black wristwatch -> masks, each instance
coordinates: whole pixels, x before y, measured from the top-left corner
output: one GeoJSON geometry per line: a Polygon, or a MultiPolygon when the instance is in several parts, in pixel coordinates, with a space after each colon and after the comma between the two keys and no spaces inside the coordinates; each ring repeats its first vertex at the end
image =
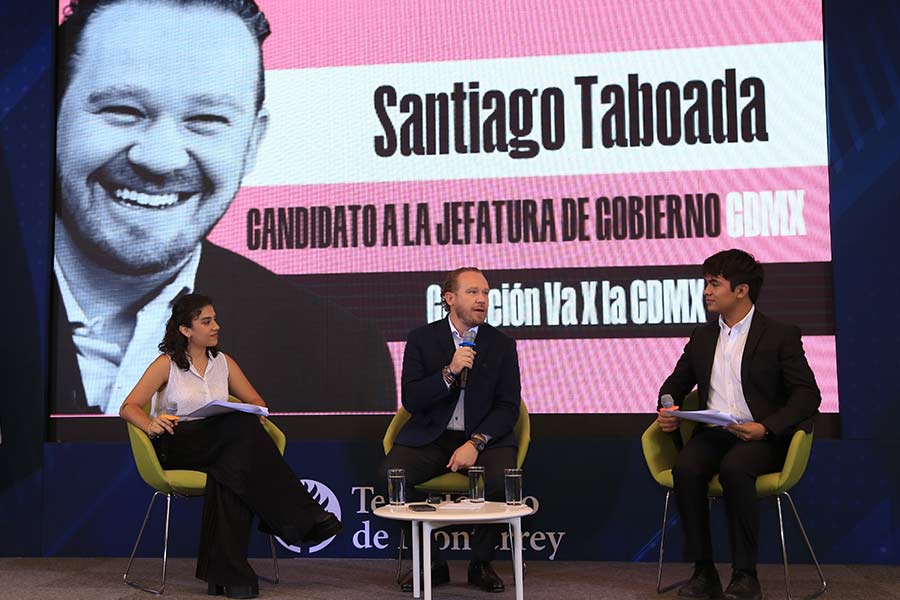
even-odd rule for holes
{"type": "Polygon", "coordinates": [[[471,437],[469,441],[475,446],[476,450],[480,453],[485,449],[486,443],[482,437],[476,434],[471,437]]]}
{"type": "Polygon", "coordinates": [[[775,437],[773,432],[767,427],[763,426],[765,427],[765,433],[763,439],[764,440],[769,441],[774,440],[775,437]]]}

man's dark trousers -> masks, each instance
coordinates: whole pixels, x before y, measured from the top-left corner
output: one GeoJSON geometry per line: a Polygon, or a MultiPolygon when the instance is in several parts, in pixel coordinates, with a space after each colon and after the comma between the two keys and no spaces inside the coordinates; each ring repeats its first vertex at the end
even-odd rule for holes
{"type": "MultiPolygon", "coordinates": [[[[419,447],[395,445],[384,460],[382,470],[382,481],[387,482],[387,468],[404,468],[406,473],[406,490],[407,502],[418,502],[426,500],[426,494],[415,491],[414,486],[448,472],[446,465],[454,451],[467,441],[465,432],[446,430],[435,442],[419,447]]],[[[476,465],[485,467],[485,496],[488,501],[505,501],[504,480],[504,469],[516,467],[517,448],[508,446],[493,448],[488,446],[484,451],[480,452],[476,461],[476,465]]],[[[495,546],[499,546],[504,525],[491,524],[475,527],[471,541],[474,560],[485,561],[493,561],[495,554],[495,546]]]]}
{"type": "Polygon", "coordinates": [[[758,544],[759,506],[755,486],[756,478],[760,475],[779,471],[783,465],[790,439],[743,441],[725,429],[700,426],[679,454],[673,470],[675,495],[685,534],[685,559],[712,562],[713,557],[709,518],[708,483],[717,472],[723,488],[725,505],[731,533],[732,564],[735,569],[752,571],[756,569],[758,544]]]}

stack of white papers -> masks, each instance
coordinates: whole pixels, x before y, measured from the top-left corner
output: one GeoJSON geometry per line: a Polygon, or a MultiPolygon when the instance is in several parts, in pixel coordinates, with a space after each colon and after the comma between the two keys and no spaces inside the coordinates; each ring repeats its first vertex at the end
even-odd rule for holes
{"type": "Polygon", "coordinates": [[[724,413],[711,409],[705,410],[688,411],[674,410],[666,411],[670,414],[683,419],[705,423],[713,425],[724,426],[739,424],[739,421],[732,415],[728,413],[724,413]]]}
{"type": "Polygon", "coordinates": [[[250,404],[232,402],[226,401],[214,400],[185,416],[189,418],[195,418],[208,417],[225,413],[232,411],[236,411],[268,417],[269,412],[266,407],[250,404]]]}

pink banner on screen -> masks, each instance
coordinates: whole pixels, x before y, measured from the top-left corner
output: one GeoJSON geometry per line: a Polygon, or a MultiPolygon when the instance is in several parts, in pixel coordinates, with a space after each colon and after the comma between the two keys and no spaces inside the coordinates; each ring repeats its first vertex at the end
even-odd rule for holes
{"type": "MultiPolygon", "coordinates": [[[[287,186],[244,188],[208,239],[245,256],[279,274],[305,274],[449,270],[461,264],[477,264],[484,269],[541,268],[699,264],[708,256],[726,247],[740,247],[752,253],[763,263],[831,261],[827,176],[827,167],[540,177],[287,186]],[[248,210],[253,209],[371,204],[378,208],[378,230],[381,226],[384,205],[427,202],[432,219],[432,246],[403,246],[402,232],[398,232],[398,246],[382,246],[382,235],[374,247],[304,249],[248,250],[248,210]],[[591,241],[477,244],[443,245],[435,244],[434,224],[444,218],[443,204],[452,201],[488,201],[530,198],[534,200],[589,197],[591,241]],[[600,196],[664,194],[690,194],[718,193],[722,219],[720,236],[686,239],[597,240],[593,203],[600,196]],[[782,189],[803,190],[802,206],[790,208],[795,217],[801,216],[806,233],[789,236],[728,237],[726,202],[727,193],[782,189]]],[[[398,228],[402,228],[402,207],[397,206],[398,228]]],[[[561,219],[557,206],[556,220],[561,219]]]]}
{"type": "MultiPolygon", "coordinates": [[[[445,272],[468,263],[486,270],[558,269],[697,265],[716,251],[738,247],[753,253],[763,264],[831,262],[821,0],[727,2],[720,0],[497,0],[489,2],[256,0],[273,28],[263,47],[270,127],[254,167],[208,239],[281,275],[317,275],[310,280],[346,282],[363,273],[384,274],[445,272]],[[432,156],[403,150],[403,124],[412,112],[379,98],[375,91],[386,85],[410,101],[447,93],[462,81],[501,91],[512,112],[512,89],[559,89],[567,95],[561,128],[569,142],[558,148],[544,147],[539,155],[502,162],[502,153],[471,142],[473,133],[459,134],[465,150],[446,151],[432,156]],[[603,86],[626,90],[632,74],[656,89],[656,100],[626,114],[666,115],[659,99],[664,79],[675,83],[674,97],[688,107],[687,81],[696,80],[711,88],[730,74],[741,80],[732,91],[743,119],[743,82],[758,78],[760,91],[754,131],[737,128],[728,143],[694,143],[680,137],[669,146],[651,135],[648,146],[629,136],[627,146],[600,146],[608,101],[593,101],[595,141],[589,146],[580,141],[577,76],[596,75],[603,86]],[[542,239],[550,218],[555,239],[515,240],[507,214],[533,201],[541,212],[547,200],[554,213],[517,222],[521,231],[536,222],[542,239]],[[341,211],[348,243],[311,244],[313,210],[331,219],[341,211]],[[613,235],[614,223],[600,235],[599,198],[624,198],[626,228],[613,235]],[[577,206],[581,197],[587,210],[583,235],[564,242],[563,206],[577,206]],[[350,207],[365,207],[374,216],[373,239],[363,241],[363,226],[349,232],[350,207]],[[702,197],[703,233],[678,237],[690,220],[686,205],[698,206],[695,196],[702,197]],[[630,202],[660,195],[636,218],[662,235],[635,233],[630,202]],[[378,137],[387,137],[385,114],[400,133],[399,151],[377,153],[378,137]],[[439,229],[454,205],[460,218],[469,210],[474,223],[457,222],[455,234],[440,240],[439,229]],[[428,243],[415,223],[423,212],[428,218],[428,243]],[[704,209],[712,201],[720,210],[711,223],[704,209]],[[481,208],[487,208],[489,226],[478,227],[481,208]],[[309,219],[304,243],[299,235],[301,218],[309,219]],[[393,210],[395,229],[384,226],[393,210]],[[681,222],[671,228],[670,213],[681,222]]],[[[681,338],[533,339],[518,341],[524,400],[535,413],[649,413],[655,411],[655,392],[671,370],[686,340],[681,338]]],[[[823,395],[822,412],[838,411],[835,337],[807,336],[803,343],[823,395]]],[[[388,342],[397,378],[398,400],[404,342],[388,342]]],[[[522,139],[543,133],[535,118],[522,139]]],[[[669,105],[673,128],[686,113],[669,105]]],[[[418,127],[439,129],[424,112],[418,127]]],[[[831,290],[818,268],[814,285],[831,290]]],[[[426,298],[421,288],[393,292],[426,298]]],[[[341,303],[357,290],[327,300],[341,303]]],[[[625,136],[624,114],[614,120],[625,136]]],[[[512,139],[510,127],[497,128],[512,139]]]]}
{"type": "MultiPolygon", "coordinates": [[[[420,0],[384,0],[380,2],[338,1],[258,0],[274,31],[265,48],[265,67],[271,69],[509,57],[589,53],[819,40],[823,39],[821,0],[807,0],[785,3],[766,0],[745,0],[739,3],[708,0],[633,1],[616,4],[575,0],[541,1],[503,0],[481,3],[424,2],[420,0]],[[708,26],[712,23],[727,23],[728,27],[708,26]],[[497,29],[502,23],[506,34],[497,29]]],[[[62,22],[69,0],[58,2],[58,22],[62,22]]]]}
{"type": "Polygon", "coordinates": [[[785,3],[766,0],[745,0],[740,2],[673,0],[663,2],[646,0],[613,3],[578,0],[540,1],[503,0],[487,2],[426,2],[415,0],[311,2],[263,1],[259,3],[272,24],[273,34],[264,47],[266,69],[302,68],[596,53],[822,40],[823,36],[821,1],[811,0],[785,3]]]}
{"type": "MultiPolygon", "coordinates": [[[[521,373],[522,395],[531,413],[651,413],[656,411],[656,391],[671,371],[687,340],[680,338],[627,339],[521,340],[517,342],[521,373]]],[[[835,336],[808,336],[803,338],[804,349],[822,395],[821,412],[837,413],[838,407],[835,336]]],[[[397,374],[399,400],[399,386],[405,342],[389,342],[389,346],[397,374]]]]}

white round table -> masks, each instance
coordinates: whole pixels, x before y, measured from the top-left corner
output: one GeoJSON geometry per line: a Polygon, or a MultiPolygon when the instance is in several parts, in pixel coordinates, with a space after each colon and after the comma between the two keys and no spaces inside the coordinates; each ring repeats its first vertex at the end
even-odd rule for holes
{"type": "Polygon", "coordinates": [[[516,600],[524,600],[521,518],[532,514],[533,509],[525,504],[512,506],[499,502],[472,503],[464,501],[457,503],[446,502],[436,505],[437,511],[420,512],[409,509],[408,505],[396,506],[387,505],[376,508],[373,514],[386,519],[410,522],[412,527],[413,597],[420,598],[420,588],[424,587],[424,600],[431,600],[431,547],[430,543],[432,531],[450,525],[484,523],[506,523],[511,525],[513,530],[513,562],[516,596],[516,600]],[[420,586],[420,546],[421,544],[422,564],[429,566],[423,570],[425,586],[420,586]],[[420,545],[419,524],[422,528],[422,541],[420,545]]]}

